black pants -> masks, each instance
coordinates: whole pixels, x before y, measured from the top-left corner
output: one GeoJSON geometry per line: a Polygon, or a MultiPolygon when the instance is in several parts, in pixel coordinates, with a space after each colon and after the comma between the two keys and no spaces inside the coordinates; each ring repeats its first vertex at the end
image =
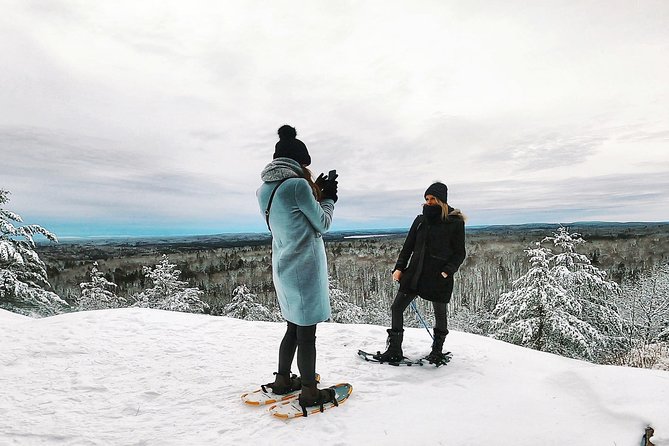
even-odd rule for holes
{"type": "MultiPolygon", "coordinates": [[[[392,322],[391,328],[395,331],[399,331],[403,330],[403,313],[410,304],[412,300],[417,296],[398,291],[394,301],[391,306],[392,322]]],[[[434,328],[443,332],[448,333],[447,324],[447,304],[442,302],[432,302],[435,316],[435,324],[434,328]]]]}
{"type": "Polygon", "coordinates": [[[296,350],[297,352],[297,363],[303,385],[315,384],[315,374],[316,352],[315,341],[316,325],[306,326],[299,326],[287,321],[287,329],[280,346],[279,353],[278,374],[290,374],[291,368],[296,350]]]}

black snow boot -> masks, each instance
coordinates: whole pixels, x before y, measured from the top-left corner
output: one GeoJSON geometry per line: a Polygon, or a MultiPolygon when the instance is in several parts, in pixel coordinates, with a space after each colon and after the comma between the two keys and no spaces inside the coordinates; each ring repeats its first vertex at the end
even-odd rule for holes
{"type": "Polygon", "coordinates": [[[373,357],[378,360],[384,362],[396,362],[404,359],[402,348],[403,336],[403,330],[399,331],[388,329],[387,331],[388,335],[387,342],[387,350],[383,353],[378,352],[373,357]]]}
{"type": "Polygon", "coordinates": [[[260,387],[266,392],[266,388],[271,389],[273,393],[278,395],[282,395],[298,390],[302,388],[301,378],[293,374],[282,374],[275,372],[275,380],[273,383],[269,383],[260,387]]]}
{"type": "Polygon", "coordinates": [[[298,401],[302,409],[303,416],[307,417],[307,407],[320,406],[320,411],[323,412],[324,408],[324,404],[331,402],[336,406],[338,405],[334,388],[318,389],[316,383],[308,385],[303,385],[298,401]]]}
{"type": "Polygon", "coordinates": [[[445,359],[445,355],[443,353],[443,345],[449,330],[443,331],[436,328],[434,330],[434,338],[431,351],[429,355],[425,358],[431,363],[436,364],[443,363],[445,359]]]}

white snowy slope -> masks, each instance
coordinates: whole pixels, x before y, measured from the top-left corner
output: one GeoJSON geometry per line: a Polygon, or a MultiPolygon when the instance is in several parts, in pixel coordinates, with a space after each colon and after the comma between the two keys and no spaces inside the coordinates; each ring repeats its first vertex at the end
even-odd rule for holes
{"type": "MultiPolygon", "coordinates": [[[[355,390],[347,403],[331,411],[304,419],[284,421],[269,416],[266,409],[247,406],[240,401],[240,393],[272,380],[278,347],[285,325],[143,309],[125,309],[66,314],[42,319],[25,318],[0,310],[0,445],[221,445],[226,444],[371,445],[384,444],[501,445],[639,445],[646,425],[654,426],[656,446],[669,445],[669,372],[594,365],[530,350],[474,335],[452,332],[447,339],[448,348],[454,352],[454,359],[447,367],[396,367],[366,363],[355,354],[358,348],[374,351],[384,346],[385,331],[382,326],[321,324],[318,329],[318,369],[324,385],[350,381],[355,390]]],[[[404,353],[413,357],[426,353],[430,343],[426,330],[407,329],[404,353]]]]}

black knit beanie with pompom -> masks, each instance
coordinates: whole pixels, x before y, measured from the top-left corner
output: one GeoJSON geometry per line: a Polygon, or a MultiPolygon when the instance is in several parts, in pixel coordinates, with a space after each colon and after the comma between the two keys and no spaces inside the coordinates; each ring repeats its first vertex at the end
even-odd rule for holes
{"type": "Polygon", "coordinates": [[[306,146],[303,142],[296,138],[296,129],[288,125],[283,125],[278,130],[279,140],[275,146],[274,159],[284,157],[292,159],[304,166],[310,165],[311,159],[306,146]]]}

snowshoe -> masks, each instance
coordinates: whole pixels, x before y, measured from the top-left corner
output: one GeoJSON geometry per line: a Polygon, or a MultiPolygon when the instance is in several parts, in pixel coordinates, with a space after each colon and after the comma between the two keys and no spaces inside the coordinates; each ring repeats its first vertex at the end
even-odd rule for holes
{"type": "Polygon", "coordinates": [[[276,377],[274,382],[263,385],[260,386],[265,393],[269,387],[275,395],[282,395],[298,390],[302,388],[301,378],[294,374],[285,375],[274,372],[274,374],[276,377]]]}
{"type": "Polygon", "coordinates": [[[431,364],[435,365],[437,367],[441,367],[439,366],[446,365],[451,359],[453,355],[449,352],[444,353],[432,352],[423,358],[431,364]]]}

